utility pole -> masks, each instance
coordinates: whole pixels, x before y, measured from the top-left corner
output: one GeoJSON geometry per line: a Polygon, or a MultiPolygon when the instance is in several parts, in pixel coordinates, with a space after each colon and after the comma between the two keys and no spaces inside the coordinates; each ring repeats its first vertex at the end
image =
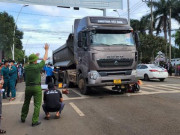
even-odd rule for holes
{"type": "Polygon", "coordinates": [[[169,62],[171,62],[171,5],[170,7],[170,15],[169,20],[170,18],[169,23],[169,62]]]}
{"type": "Polygon", "coordinates": [[[152,9],[153,3],[152,5],[152,0],[151,1],[151,33],[149,34],[153,35],[153,14],[152,9]]]}
{"type": "Polygon", "coordinates": [[[127,8],[128,12],[127,10],[128,14],[128,23],[130,26],[130,11],[129,4],[129,0],[127,0],[127,8]]]}
{"type": "Polygon", "coordinates": [[[28,5],[23,5],[18,13],[15,23],[14,27],[13,36],[13,46],[11,47],[12,55],[13,60],[15,60],[15,33],[18,19],[21,12],[24,6],[25,7],[30,6],[28,5]]]}

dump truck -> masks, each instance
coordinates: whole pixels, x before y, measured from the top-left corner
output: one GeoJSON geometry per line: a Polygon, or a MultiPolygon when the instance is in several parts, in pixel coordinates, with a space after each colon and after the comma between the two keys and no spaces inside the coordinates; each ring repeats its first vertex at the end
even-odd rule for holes
{"type": "Polygon", "coordinates": [[[132,27],[129,26],[127,19],[123,18],[105,17],[93,16],[89,16],[81,19],[75,19],[74,24],[74,32],[70,34],[65,44],[57,49],[53,53],[53,63],[55,68],[58,69],[55,75],[57,79],[60,82],[66,83],[68,87],[78,86],[81,93],[84,94],[88,94],[91,90],[92,87],[108,86],[112,86],[112,90],[116,90],[123,93],[130,89],[134,91],[140,90],[137,84],[136,72],[136,68],[138,60],[138,53],[137,49],[139,45],[139,38],[137,33],[133,31],[132,27]]]}

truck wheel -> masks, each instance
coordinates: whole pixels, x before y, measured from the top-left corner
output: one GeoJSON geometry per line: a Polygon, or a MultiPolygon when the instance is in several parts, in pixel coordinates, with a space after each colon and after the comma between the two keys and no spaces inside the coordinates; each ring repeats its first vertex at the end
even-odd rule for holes
{"type": "Polygon", "coordinates": [[[79,77],[78,81],[79,80],[78,82],[78,86],[80,90],[81,94],[85,95],[89,94],[90,89],[91,88],[85,85],[87,84],[86,81],[80,73],[79,77]]]}
{"type": "Polygon", "coordinates": [[[146,73],[144,76],[144,80],[147,81],[149,81],[149,77],[146,73]]]}
{"type": "Polygon", "coordinates": [[[68,74],[69,73],[65,73],[65,83],[66,83],[68,88],[73,88],[74,86],[74,84],[73,83],[69,81],[68,74]]]}

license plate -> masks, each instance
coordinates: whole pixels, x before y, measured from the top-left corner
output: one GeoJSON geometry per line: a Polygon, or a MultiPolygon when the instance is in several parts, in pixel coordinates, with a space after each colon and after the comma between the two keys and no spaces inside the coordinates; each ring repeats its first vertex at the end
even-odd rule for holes
{"type": "Polygon", "coordinates": [[[117,79],[119,80],[114,80],[114,84],[121,84],[121,79],[117,79]]]}

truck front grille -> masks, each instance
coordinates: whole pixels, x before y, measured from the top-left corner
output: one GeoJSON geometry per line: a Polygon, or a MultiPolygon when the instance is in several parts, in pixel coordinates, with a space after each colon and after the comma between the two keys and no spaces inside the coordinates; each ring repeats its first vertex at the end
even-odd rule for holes
{"type": "Polygon", "coordinates": [[[131,75],[132,71],[133,70],[125,70],[123,71],[98,71],[98,72],[101,76],[105,76],[118,75],[131,75]]]}
{"type": "Polygon", "coordinates": [[[123,58],[125,59],[101,59],[97,60],[97,62],[100,68],[101,67],[118,67],[127,66],[131,66],[133,62],[133,59],[129,59],[123,58]]]}

